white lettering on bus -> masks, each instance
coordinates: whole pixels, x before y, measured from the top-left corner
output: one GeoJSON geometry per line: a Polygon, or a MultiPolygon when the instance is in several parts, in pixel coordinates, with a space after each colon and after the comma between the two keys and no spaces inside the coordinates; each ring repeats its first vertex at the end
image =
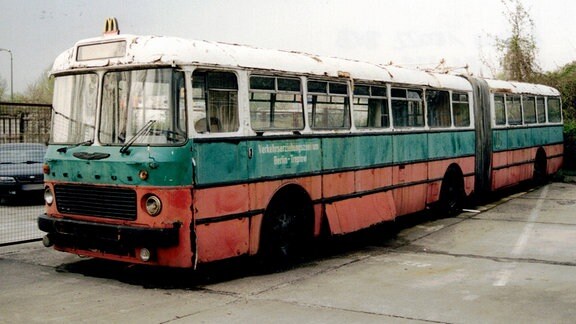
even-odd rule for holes
{"type": "Polygon", "coordinates": [[[293,164],[306,163],[307,161],[307,156],[303,155],[292,156],[292,155],[287,157],[285,156],[275,156],[273,157],[274,165],[284,165],[293,164]]]}
{"type": "Polygon", "coordinates": [[[294,144],[278,145],[274,144],[258,145],[258,150],[260,154],[288,153],[293,152],[297,152],[316,151],[320,149],[319,143],[309,143],[307,144],[294,144]]]}

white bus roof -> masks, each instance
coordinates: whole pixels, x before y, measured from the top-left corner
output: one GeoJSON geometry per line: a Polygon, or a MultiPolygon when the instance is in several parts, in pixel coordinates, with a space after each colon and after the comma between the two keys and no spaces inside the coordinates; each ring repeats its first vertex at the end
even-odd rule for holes
{"type": "Polygon", "coordinates": [[[334,77],[348,76],[359,82],[364,81],[374,81],[419,86],[426,86],[464,91],[471,91],[472,87],[465,78],[453,75],[433,73],[392,66],[387,66],[345,59],[324,57],[304,53],[265,49],[246,46],[205,41],[189,40],[174,37],[152,36],[114,35],[82,40],[72,48],[61,54],[56,60],[53,66],[52,73],[56,73],[82,68],[110,66],[118,66],[128,64],[149,65],[153,64],[168,65],[174,64],[179,65],[197,64],[203,66],[216,66],[232,68],[242,68],[294,73],[299,74],[334,77]],[[126,40],[126,54],[121,57],[80,61],[76,60],[78,46],[118,41],[126,40]]]}
{"type": "Polygon", "coordinates": [[[530,94],[546,96],[560,96],[560,92],[554,88],[547,86],[538,84],[534,84],[519,82],[487,79],[486,81],[490,88],[491,92],[508,93],[517,94],[530,94]]]}

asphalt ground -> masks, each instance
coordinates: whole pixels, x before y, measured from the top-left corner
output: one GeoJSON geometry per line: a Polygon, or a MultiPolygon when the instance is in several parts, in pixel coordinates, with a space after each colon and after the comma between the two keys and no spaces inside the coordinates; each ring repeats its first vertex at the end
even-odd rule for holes
{"type": "Polygon", "coordinates": [[[0,323],[64,323],[77,322],[102,323],[437,323],[574,323],[576,315],[576,184],[556,182],[536,189],[510,191],[489,199],[454,218],[441,218],[429,212],[412,215],[354,234],[320,241],[296,264],[282,267],[262,265],[254,259],[238,259],[206,265],[195,271],[145,267],[94,259],[86,259],[45,248],[38,242],[0,248],[0,323]]]}
{"type": "Polygon", "coordinates": [[[5,202],[0,202],[0,246],[11,244],[18,242],[43,238],[44,233],[39,230],[37,224],[37,219],[40,214],[44,213],[45,208],[43,200],[37,199],[25,200],[5,202]]]}

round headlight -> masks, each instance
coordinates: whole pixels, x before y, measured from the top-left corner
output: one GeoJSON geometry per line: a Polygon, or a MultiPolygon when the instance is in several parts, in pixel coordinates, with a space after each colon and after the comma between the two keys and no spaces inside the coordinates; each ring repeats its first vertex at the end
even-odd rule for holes
{"type": "Polygon", "coordinates": [[[139,255],[141,260],[145,262],[149,261],[151,257],[151,251],[146,248],[142,248],[140,251],[139,255]]]}
{"type": "Polygon", "coordinates": [[[52,190],[49,188],[51,187],[45,187],[44,194],[44,199],[46,203],[46,204],[51,205],[54,201],[54,196],[52,190]]]}
{"type": "Polygon", "coordinates": [[[162,208],[162,204],[160,198],[154,195],[151,195],[146,198],[145,202],[145,206],[147,213],[151,216],[156,216],[160,213],[162,208]]]}

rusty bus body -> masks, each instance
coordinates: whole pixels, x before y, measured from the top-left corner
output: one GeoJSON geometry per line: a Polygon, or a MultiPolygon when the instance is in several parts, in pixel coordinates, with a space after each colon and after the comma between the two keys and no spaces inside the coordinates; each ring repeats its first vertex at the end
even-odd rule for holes
{"type": "Polygon", "coordinates": [[[463,199],[475,192],[487,192],[556,172],[562,163],[562,120],[558,90],[544,86],[441,74],[307,54],[158,36],[109,35],[81,41],[57,58],[52,72],[56,79],[54,126],[45,166],[46,213],[39,217],[39,228],[47,233],[45,244],[70,253],[129,262],[178,267],[194,267],[200,263],[259,253],[284,257],[321,234],[342,235],[436,205],[447,214],[457,213],[463,199]]]}

